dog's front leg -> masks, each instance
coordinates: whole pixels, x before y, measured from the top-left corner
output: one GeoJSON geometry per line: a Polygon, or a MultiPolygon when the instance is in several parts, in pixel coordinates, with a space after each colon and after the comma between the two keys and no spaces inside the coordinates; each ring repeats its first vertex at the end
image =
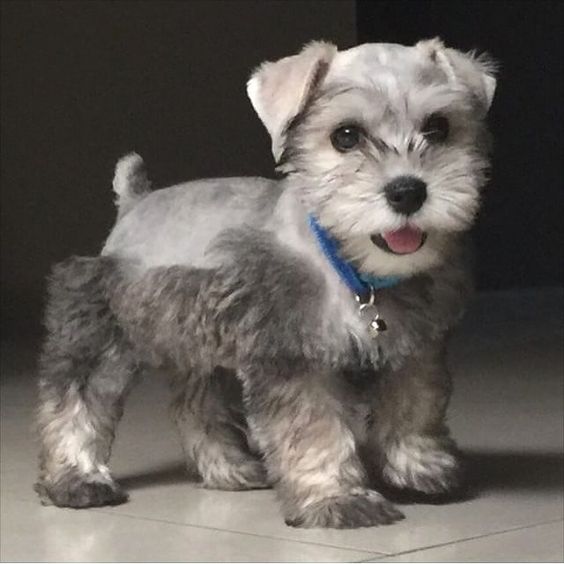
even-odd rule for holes
{"type": "Polygon", "coordinates": [[[367,488],[365,471],[358,457],[353,434],[345,422],[339,402],[326,389],[319,374],[308,373],[294,376],[278,374],[273,376],[263,371],[247,371],[242,377],[245,389],[251,429],[264,455],[270,479],[276,486],[282,505],[287,524],[294,526],[348,528],[386,524],[402,518],[402,514],[377,492],[367,488]]]}
{"type": "Polygon", "coordinates": [[[456,454],[457,450],[444,421],[451,390],[451,380],[444,361],[444,348],[442,344],[435,344],[416,357],[410,358],[400,369],[387,372],[382,377],[380,392],[375,403],[373,418],[374,423],[369,440],[374,459],[378,464],[383,479],[389,484],[397,488],[417,491],[430,495],[442,495],[456,493],[460,487],[460,469],[456,454]]]}

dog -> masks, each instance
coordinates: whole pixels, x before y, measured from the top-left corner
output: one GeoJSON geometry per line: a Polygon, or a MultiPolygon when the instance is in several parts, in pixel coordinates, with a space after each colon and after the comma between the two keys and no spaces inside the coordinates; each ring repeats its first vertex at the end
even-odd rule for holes
{"type": "Polygon", "coordinates": [[[472,290],[468,233],[476,215],[487,176],[490,144],[486,121],[496,85],[494,64],[486,57],[462,53],[433,38],[409,46],[369,43],[339,52],[330,42],[310,42],[299,54],[261,65],[252,75],[246,88],[252,105],[269,134],[280,179],[250,178],[205,179],[153,191],[141,157],[132,152],[117,163],[113,187],[117,197],[118,218],[99,257],[73,257],[54,267],[49,280],[45,322],[47,332],[40,363],[38,426],[41,444],[39,480],[35,487],[44,503],[76,508],[124,503],[128,497],[111,476],[107,463],[124,400],[138,374],[149,370],[170,375],[174,412],[189,470],[196,472],[204,487],[230,490],[275,487],[286,523],[298,527],[352,528],[393,523],[404,516],[381,492],[387,489],[440,497],[460,490],[458,453],[444,420],[452,385],[445,365],[445,345],[472,290]]]}

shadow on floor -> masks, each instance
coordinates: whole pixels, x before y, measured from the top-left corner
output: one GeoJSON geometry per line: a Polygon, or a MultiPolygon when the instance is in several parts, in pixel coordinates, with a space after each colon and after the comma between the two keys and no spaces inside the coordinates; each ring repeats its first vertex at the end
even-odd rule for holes
{"type": "Polygon", "coordinates": [[[183,462],[171,462],[141,473],[126,475],[118,478],[119,484],[127,490],[136,490],[148,488],[158,485],[170,485],[182,483],[198,482],[198,477],[190,474],[183,462]]]}
{"type": "Polygon", "coordinates": [[[494,489],[529,490],[552,490],[559,491],[563,488],[564,476],[564,458],[562,452],[491,452],[470,451],[465,454],[469,483],[480,490],[494,489]]]}
{"type": "MultiPolygon", "coordinates": [[[[483,491],[494,489],[499,490],[551,490],[560,491],[563,485],[564,467],[564,459],[562,453],[552,452],[515,452],[469,451],[464,454],[468,484],[472,493],[465,493],[458,501],[477,496],[483,491]]],[[[196,477],[189,474],[184,464],[177,462],[171,462],[142,473],[126,475],[119,480],[122,486],[129,490],[141,489],[154,486],[193,482],[197,481],[196,477]]]]}

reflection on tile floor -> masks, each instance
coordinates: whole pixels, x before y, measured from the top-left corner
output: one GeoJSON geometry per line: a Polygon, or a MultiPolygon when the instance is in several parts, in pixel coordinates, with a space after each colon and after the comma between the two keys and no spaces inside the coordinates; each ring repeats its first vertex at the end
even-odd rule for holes
{"type": "Polygon", "coordinates": [[[34,395],[33,366],[34,348],[26,343],[3,343],[1,403],[1,559],[21,561],[352,561],[429,562],[452,561],[563,561],[562,451],[563,447],[563,294],[559,290],[484,295],[477,299],[451,346],[450,363],[455,376],[455,392],[449,419],[453,432],[467,455],[470,476],[476,496],[468,501],[441,506],[405,505],[406,520],[393,526],[350,531],[293,529],[284,526],[272,491],[224,492],[203,490],[187,481],[174,429],[167,414],[167,389],[163,382],[146,380],[131,395],[115,446],[112,466],[116,478],[130,491],[130,502],[119,507],[77,511],[40,506],[31,488],[36,472],[36,448],[31,430],[34,395]]]}

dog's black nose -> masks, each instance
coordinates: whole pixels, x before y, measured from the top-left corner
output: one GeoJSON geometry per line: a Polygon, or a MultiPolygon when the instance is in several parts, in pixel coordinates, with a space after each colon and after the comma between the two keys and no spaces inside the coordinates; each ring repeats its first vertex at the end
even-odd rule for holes
{"type": "Polygon", "coordinates": [[[420,209],[427,196],[427,186],[424,181],[414,176],[399,176],[385,185],[384,190],[388,203],[394,211],[407,215],[411,214],[420,209]]]}

